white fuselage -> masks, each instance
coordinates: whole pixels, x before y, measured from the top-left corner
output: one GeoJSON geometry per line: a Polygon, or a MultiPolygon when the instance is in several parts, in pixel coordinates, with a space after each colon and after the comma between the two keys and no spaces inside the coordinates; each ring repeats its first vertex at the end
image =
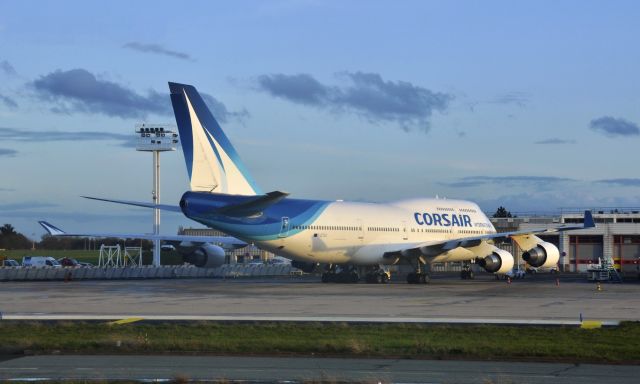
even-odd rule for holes
{"type": "MultiPolygon", "coordinates": [[[[418,244],[489,234],[496,232],[490,221],[475,203],[458,200],[436,199],[413,199],[384,204],[348,202],[339,201],[330,203],[314,221],[305,225],[291,220],[278,239],[263,241],[254,241],[259,247],[280,255],[296,260],[307,262],[364,265],[387,264],[393,263],[397,260],[384,257],[385,252],[392,252],[418,244]]],[[[436,262],[469,260],[475,257],[468,249],[457,248],[431,257],[429,261],[436,262]]]]}

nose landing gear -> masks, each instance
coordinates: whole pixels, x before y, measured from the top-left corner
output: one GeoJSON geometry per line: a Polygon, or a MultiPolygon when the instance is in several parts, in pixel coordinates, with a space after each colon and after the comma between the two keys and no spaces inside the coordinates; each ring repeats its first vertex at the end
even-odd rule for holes
{"type": "Polygon", "coordinates": [[[462,268],[460,276],[462,277],[460,278],[464,280],[469,279],[474,279],[475,276],[470,264],[465,264],[462,268]]]}
{"type": "Polygon", "coordinates": [[[428,284],[430,281],[429,264],[425,263],[423,264],[422,260],[418,259],[416,266],[416,271],[408,274],[407,277],[407,284],[428,284]]]}
{"type": "Polygon", "coordinates": [[[428,284],[430,281],[430,275],[425,273],[419,272],[415,272],[413,273],[409,273],[407,276],[407,283],[412,284],[428,284]]]}

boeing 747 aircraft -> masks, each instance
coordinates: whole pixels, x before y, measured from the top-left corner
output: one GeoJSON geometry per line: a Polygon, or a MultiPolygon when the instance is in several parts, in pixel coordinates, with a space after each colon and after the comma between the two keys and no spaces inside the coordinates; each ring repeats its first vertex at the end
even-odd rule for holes
{"type": "MultiPolygon", "coordinates": [[[[474,261],[490,273],[503,274],[513,269],[514,259],[512,254],[495,246],[494,241],[509,238],[525,251],[522,258],[534,267],[550,267],[558,264],[560,253],[556,246],[535,235],[592,227],[594,223],[590,212],[585,212],[583,224],[504,233],[497,233],[489,219],[474,202],[459,200],[420,198],[383,203],[311,200],[290,198],[288,193],[279,191],[263,192],[258,186],[198,92],[193,86],[169,82],[171,98],[192,189],[182,196],[178,207],[166,206],[161,208],[184,213],[188,218],[279,255],[292,259],[294,265],[308,272],[322,264],[327,266],[322,281],[357,281],[363,276],[367,282],[386,282],[389,276],[386,267],[404,259],[414,266],[414,272],[407,276],[408,283],[425,283],[429,281],[428,267],[432,262],[474,261]]],[[[94,198],[100,200],[153,208],[153,204],[94,198]]]]}

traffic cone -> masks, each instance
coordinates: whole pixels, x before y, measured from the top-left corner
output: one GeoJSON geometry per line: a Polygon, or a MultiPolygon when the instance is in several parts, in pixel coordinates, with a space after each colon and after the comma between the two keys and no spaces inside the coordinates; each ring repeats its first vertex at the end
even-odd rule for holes
{"type": "Polygon", "coordinates": [[[507,284],[511,284],[511,282],[512,282],[510,277],[507,277],[507,284]]]}
{"type": "Polygon", "coordinates": [[[602,287],[600,282],[598,280],[597,285],[597,291],[602,291],[602,287]]]}

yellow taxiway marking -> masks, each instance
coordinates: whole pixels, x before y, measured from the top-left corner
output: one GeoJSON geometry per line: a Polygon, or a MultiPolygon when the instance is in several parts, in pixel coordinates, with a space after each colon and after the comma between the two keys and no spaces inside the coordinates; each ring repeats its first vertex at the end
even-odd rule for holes
{"type": "Polygon", "coordinates": [[[584,320],[586,321],[582,321],[581,326],[582,329],[592,329],[601,328],[602,326],[602,321],[588,320],[584,320]]]}
{"type": "Polygon", "coordinates": [[[143,320],[145,319],[141,317],[133,317],[131,318],[127,318],[115,321],[109,322],[106,324],[113,325],[118,325],[127,324],[143,320]]]}

